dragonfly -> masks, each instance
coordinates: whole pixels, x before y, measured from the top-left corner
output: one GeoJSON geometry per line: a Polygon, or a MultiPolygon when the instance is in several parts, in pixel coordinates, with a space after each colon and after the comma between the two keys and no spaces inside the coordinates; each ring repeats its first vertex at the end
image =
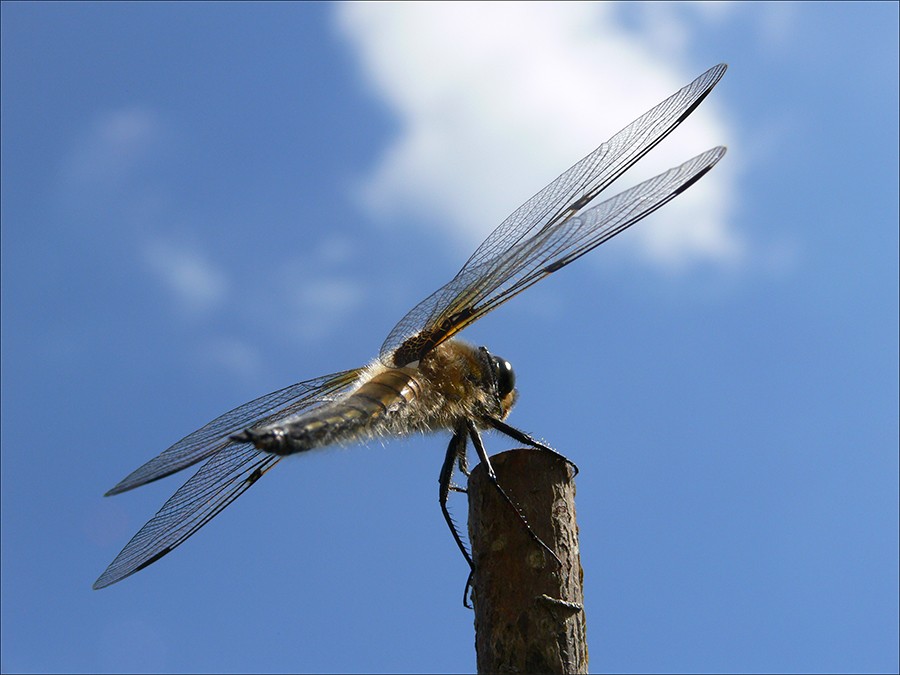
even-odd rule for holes
{"type": "Polygon", "coordinates": [[[467,475],[466,448],[470,440],[496,489],[515,507],[495,478],[480,432],[493,429],[527,446],[558,454],[552,448],[505,422],[517,398],[514,371],[507,360],[456,338],[457,333],[534,284],[552,274],[649,215],[694,184],[723,157],[727,149],[717,146],[667,171],[592,206],[602,192],[685,120],[701,103],[726,72],[726,64],[718,64],[629,124],[546,186],[507,217],[474,252],[453,279],[411,309],[388,334],[377,357],[368,365],[303,381],[252,400],[220,416],[179,441],[125,477],[106,494],[121,494],[204,461],[200,468],[133,537],[92,586],[96,589],[107,587],[143,569],[177,548],[272,469],[285,456],[333,445],[443,431],[452,434],[439,476],[439,505],[455,541],[471,569],[474,564],[447,507],[455,468],[467,475]]]}

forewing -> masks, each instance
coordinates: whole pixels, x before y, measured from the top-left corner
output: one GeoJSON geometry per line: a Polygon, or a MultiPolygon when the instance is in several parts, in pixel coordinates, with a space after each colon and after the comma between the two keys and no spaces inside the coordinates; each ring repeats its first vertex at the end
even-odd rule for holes
{"type": "MultiPolygon", "coordinates": [[[[521,277],[514,266],[523,261],[553,260],[552,252],[556,246],[565,247],[566,233],[573,228],[566,224],[612,182],[663,139],[698,106],[724,74],[726,66],[720,63],[637,119],[565,172],[512,213],[476,250],[453,280],[413,308],[393,329],[382,346],[380,357],[387,365],[401,366],[414,360],[500,303],[489,301],[496,290],[502,298],[512,297],[502,286],[521,277]]],[[[577,257],[590,248],[558,265],[551,272],[577,257]]]]}
{"type": "Polygon", "coordinates": [[[241,443],[230,440],[230,436],[247,428],[273,422],[295,414],[309,410],[335,397],[351,386],[358,378],[363,369],[354,369],[304,381],[260,397],[223,414],[179,441],[157,456],[134,471],[105,494],[112,495],[123,492],[164,477],[241,443]]]}

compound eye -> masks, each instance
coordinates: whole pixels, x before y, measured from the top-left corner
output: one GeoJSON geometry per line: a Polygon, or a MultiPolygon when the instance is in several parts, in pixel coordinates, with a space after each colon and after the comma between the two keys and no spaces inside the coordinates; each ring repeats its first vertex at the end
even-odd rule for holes
{"type": "Polygon", "coordinates": [[[495,365],[497,378],[498,396],[502,400],[515,389],[515,375],[511,364],[506,360],[496,356],[492,356],[495,365]]]}

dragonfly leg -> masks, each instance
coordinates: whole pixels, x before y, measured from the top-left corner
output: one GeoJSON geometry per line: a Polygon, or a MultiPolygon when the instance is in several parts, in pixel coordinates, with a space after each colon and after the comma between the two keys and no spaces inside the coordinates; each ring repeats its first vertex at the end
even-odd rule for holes
{"type": "Polygon", "coordinates": [[[458,486],[454,486],[451,481],[454,465],[460,455],[465,453],[465,448],[467,441],[466,431],[464,427],[456,430],[449,444],[439,477],[439,499],[442,512],[455,541],[471,569],[473,565],[472,559],[463,542],[457,527],[450,514],[447,504],[451,490],[462,491],[458,486]]]}
{"type": "Polygon", "coordinates": [[[466,448],[466,444],[464,442],[460,447],[459,451],[457,455],[457,461],[458,467],[461,473],[468,478],[470,472],[468,468],[468,464],[466,448]]]}
{"type": "MultiPolygon", "coordinates": [[[[472,420],[466,420],[466,427],[478,454],[480,460],[485,466],[490,481],[499,492],[502,497],[510,506],[527,531],[530,537],[552,557],[561,568],[562,564],[555,552],[540,539],[530,526],[524,516],[500,485],[475,424],[472,420]]],[[[512,429],[521,436],[511,436],[517,440],[527,443],[528,436],[523,433],[512,429]]],[[[536,446],[554,453],[559,454],[543,445],[536,446]]]]}
{"type": "Polygon", "coordinates": [[[453,469],[456,462],[465,463],[467,438],[467,429],[464,424],[458,426],[449,444],[442,467],[439,480],[439,497],[442,512],[455,541],[469,566],[470,570],[464,590],[463,601],[464,606],[469,609],[474,608],[468,601],[474,571],[474,564],[470,553],[465,547],[458,529],[449,512],[447,505],[450,491],[466,492],[465,488],[454,485],[451,481],[453,469]]]}
{"type": "Polygon", "coordinates": [[[536,440],[524,432],[509,425],[497,418],[488,417],[486,421],[495,429],[508,436],[520,442],[545,452],[548,452],[562,459],[572,466],[575,476],[579,471],[578,466],[572,461],[559,452],[536,440]]]}

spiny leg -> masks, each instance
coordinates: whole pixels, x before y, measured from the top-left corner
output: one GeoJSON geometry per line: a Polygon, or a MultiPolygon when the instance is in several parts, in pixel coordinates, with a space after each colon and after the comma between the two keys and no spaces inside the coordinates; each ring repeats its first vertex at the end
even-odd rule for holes
{"type": "Polygon", "coordinates": [[[452,473],[455,462],[465,462],[467,437],[467,430],[465,425],[459,425],[450,441],[441,470],[439,480],[439,498],[442,512],[455,541],[469,566],[470,570],[464,590],[463,603],[466,608],[473,609],[468,599],[474,572],[474,566],[472,558],[465,546],[447,507],[450,490],[465,492],[466,490],[452,484],[452,473]]]}
{"type": "MultiPolygon", "coordinates": [[[[480,460],[485,466],[490,481],[509,505],[523,525],[531,538],[540,546],[549,553],[561,568],[562,564],[555,552],[545,543],[534,532],[521,512],[502,488],[493,469],[477,428],[472,420],[466,420],[466,427],[478,454],[480,460]]],[[[517,430],[512,429],[521,436],[511,436],[517,440],[527,443],[528,436],[517,430]]],[[[554,453],[559,454],[543,445],[536,446],[554,453]]]]}
{"type": "Polygon", "coordinates": [[[441,470],[439,480],[439,500],[443,515],[459,548],[471,569],[474,565],[471,556],[464,544],[456,526],[449,512],[447,504],[450,491],[454,489],[461,490],[451,482],[454,465],[458,458],[465,455],[467,439],[465,426],[458,427],[450,441],[441,470]]]}
{"type": "Polygon", "coordinates": [[[578,466],[572,461],[557,451],[542,443],[534,439],[529,435],[516,428],[509,425],[497,418],[488,417],[486,421],[497,430],[520,442],[535,448],[552,454],[562,459],[572,466],[575,476],[579,473],[578,466]]]}

